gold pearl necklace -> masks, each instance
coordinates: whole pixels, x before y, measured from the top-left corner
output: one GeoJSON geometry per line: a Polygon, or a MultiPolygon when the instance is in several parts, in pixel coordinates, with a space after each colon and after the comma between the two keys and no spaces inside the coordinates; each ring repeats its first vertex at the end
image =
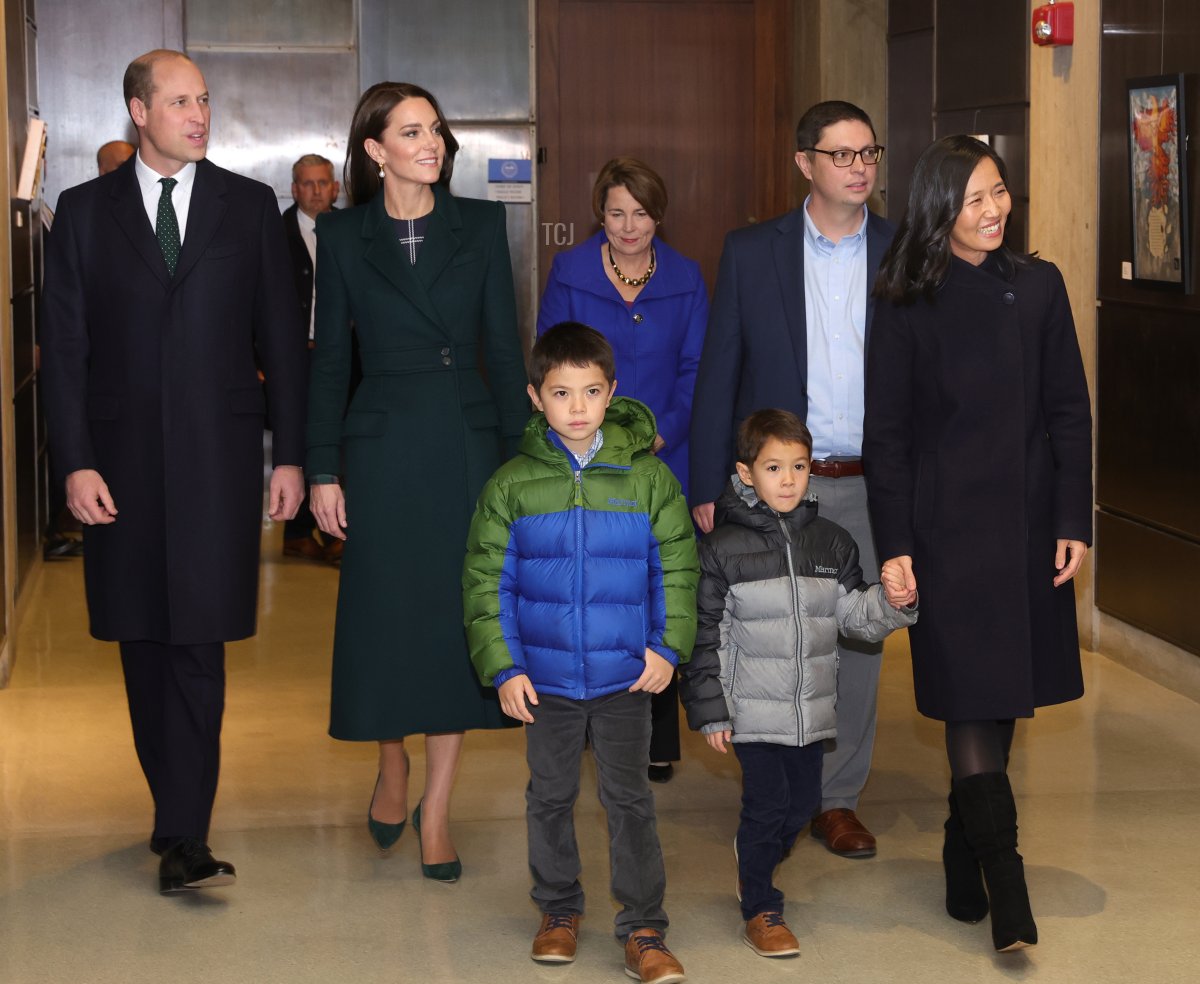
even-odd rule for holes
{"type": "Polygon", "coordinates": [[[615,261],[610,243],[608,247],[608,257],[616,277],[625,285],[636,288],[644,286],[654,274],[656,266],[656,259],[654,247],[650,246],[650,264],[645,274],[639,278],[629,278],[622,273],[615,261]]]}

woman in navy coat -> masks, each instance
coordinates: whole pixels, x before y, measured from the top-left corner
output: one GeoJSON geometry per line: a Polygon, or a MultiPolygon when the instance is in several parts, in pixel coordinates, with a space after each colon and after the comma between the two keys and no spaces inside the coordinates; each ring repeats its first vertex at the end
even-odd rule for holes
{"type": "Polygon", "coordinates": [[[413,822],[422,840],[422,871],[430,878],[453,882],[461,870],[448,828],[449,799],[465,729],[507,726],[493,692],[482,691],[468,660],[461,610],[461,570],[470,518],[480,490],[522,431],[529,414],[523,357],[517,331],[514,287],[502,204],[455,197],[447,190],[458,145],[432,95],[412,84],[384,82],[363,93],[351,127],[346,186],[354,206],[318,217],[316,330],[311,362],[307,465],[313,513],[323,531],[344,541],[334,642],[330,733],[338,739],[379,742],[379,776],[368,813],[368,828],[380,849],[390,848],[401,835],[407,810],[408,759],[404,738],[425,733],[426,773],[423,798],[413,822]],[[346,411],[352,333],[358,339],[363,379],[346,411]]]}
{"type": "Polygon", "coordinates": [[[978,922],[990,911],[994,944],[999,951],[1034,944],[1037,939],[1017,847],[1015,803],[1006,770],[1016,717],[1031,717],[1036,707],[1077,699],[1083,692],[1072,582],[1091,541],[1091,415],[1084,371],[1063,278],[1053,264],[1006,249],[1003,234],[1011,207],[1003,162],[988,146],[969,136],[939,139],[925,151],[914,170],[907,213],[881,269],[868,359],[863,453],[874,533],[887,578],[920,590],[921,621],[910,632],[916,701],[921,713],[945,722],[952,787],[943,853],[949,914],[963,921],[978,922]]]}
{"type": "MultiPolygon", "coordinates": [[[[619,393],[645,403],[654,414],[658,430],[653,449],[680,482],[686,497],[688,486],[688,439],[693,393],[708,315],[708,294],[698,265],[656,238],[657,228],[665,216],[668,198],[662,178],[642,161],[622,156],[606,162],[593,187],[593,211],[603,228],[574,249],[555,256],[540,305],[537,326],[539,336],[558,322],[582,322],[602,332],[613,347],[619,393]]],[[[649,773],[654,781],[667,782],[680,755],[677,685],[675,681],[652,701],[653,726],[649,773]]]]}

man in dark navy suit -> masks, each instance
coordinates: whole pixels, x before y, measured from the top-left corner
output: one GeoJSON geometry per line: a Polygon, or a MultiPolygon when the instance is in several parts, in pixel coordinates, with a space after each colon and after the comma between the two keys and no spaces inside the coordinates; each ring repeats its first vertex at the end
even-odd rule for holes
{"type": "Polygon", "coordinates": [[[132,61],[124,76],[125,103],[139,134],[139,152],[113,172],[62,193],[46,258],[42,376],[53,459],[66,485],[68,507],[84,526],[86,591],[92,635],[119,642],[135,744],[156,807],[151,849],[160,854],[160,891],[168,892],[233,883],[233,865],[214,859],[207,843],[218,773],[224,694],[224,643],[255,632],[262,497],[262,449],[266,398],[256,370],[256,353],[267,378],[274,438],[268,512],[277,520],[293,516],[303,496],[306,358],[275,193],[268,187],[207,162],[210,114],[208,90],[199,68],[180,51],[154,50],[132,61]]]}
{"type": "MultiPolygon", "coordinates": [[[[806,422],[814,438],[810,488],[819,500],[820,514],[846,528],[857,540],[864,579],[877,582],[880,574],[869,523],[861,457],[865,355],[872,309],[871,291],[880,262],[894,235],[893,226],[867,209],[883,151],[867,113],[850,103],[830,100],[811,107],[798,122],[795,162],[812,187],[802,207],[765,222],[729,233],[725,242],[694,396],[690,446],[690,497],[697,526],[706,533],[713,528],[714,504],[733,472],[735,436],[742,421],[757,409],[776,408],[790,410],[806,422]]],[[[833,852],[846,857],[870,857],[876,853],[875,838],[856,816],[858,797],[868,777],[874,740],[881,646],[840,639],[836,741],[825,750],[822,806],[811,830],[833,852]]]]}
{"type": "MultiPolygon", "coordinates": [[[[283,214],[297,297],[302,311],[304,336],[310,349],[313,345],[314,327],[316,246],[315,220],[319,214],[332,210],[340,189],[331,161],[317,154],[307,154],[296,161],[292,168],[291,192],[294,202],[283,214]]],[[[342,541],[331,538],[320,544],[314,537],[316,525],[306,498],[295,517],[284,525],[283,555],[336,564],[340,560],[342,541]]]]}

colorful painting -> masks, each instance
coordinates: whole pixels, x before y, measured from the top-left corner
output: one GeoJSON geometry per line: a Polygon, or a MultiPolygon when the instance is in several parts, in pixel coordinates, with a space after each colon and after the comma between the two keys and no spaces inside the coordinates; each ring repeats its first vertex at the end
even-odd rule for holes
{"type": "Polygon", "coordinates": [[[1128,83],[1129,101],[1131,185],[1133,240],[1133,278],[1157,286],[1173,286],[1186,290],[1189,272],[1186,218],[1186,177],[1181,149],[1185,147],[1182,76],[1162,76],[1132,80],[1128,83]]]}

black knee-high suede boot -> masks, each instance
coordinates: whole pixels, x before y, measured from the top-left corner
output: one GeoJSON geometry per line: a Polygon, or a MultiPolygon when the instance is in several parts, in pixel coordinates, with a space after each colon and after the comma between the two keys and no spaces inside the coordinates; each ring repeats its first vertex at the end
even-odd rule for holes
{"type": "Polygon", "coordinates": [[[945,836],[942,854],[946,885],[945,907],[949,915],[957,920],[974,924],[986,917],[989,910],[988,897],[984,887],[980,864],[967,841],[955,798],[953,782],[948,798],[949,814],[944,826],[945,836]]]}
{"type": "Polygon", "coordinates": [[[953,782],[953,791],[967,841],[981,865],[988,892],[993,942],[997,951],[1013,950],[1037,944],[1037,932],[1030,906],[1021,857],[1017,850],[1017,816],[1014,798],[1007,775],[998,772],[973,775],[953,782]]]}

